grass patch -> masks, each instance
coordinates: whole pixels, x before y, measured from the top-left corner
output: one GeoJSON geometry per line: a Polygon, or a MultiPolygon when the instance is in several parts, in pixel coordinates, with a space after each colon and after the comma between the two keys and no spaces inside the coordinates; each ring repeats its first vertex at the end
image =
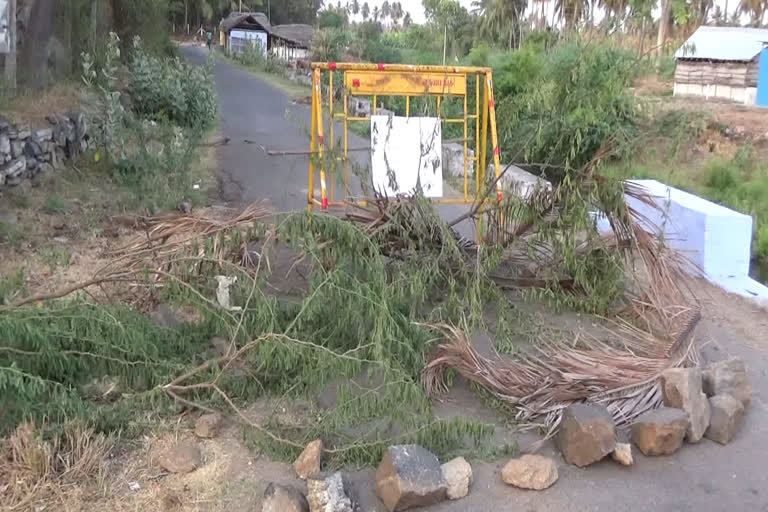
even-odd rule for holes
{"type": "Polygon", "coordinates": [[[52,215],[65,213],[67,209],[66,205],[67,205],[66,201],[58,195],[54,194],[47,197],[43,206],[42,211],[47,214],[52,215]]]}
{"type": "Polygon", "coordinates": [[[59,268],[65,268],[69,266],[71,262],[71,254],[68,248],[63,246],[51,246],[39,250],[39,254],[42,260],[49,268],[52,272],[59,268]]]}
{"type": "Polygon", "coordinates": [[[226,54],[219,49],[218,54],[224,61],[244,69],[275,87],[287,93],[293,99],[300,99],[305,98],[311,94],[311,87],[296,82],[276,73],[266,70],[264,66],[259,64],[249,64],[226,54]]]}

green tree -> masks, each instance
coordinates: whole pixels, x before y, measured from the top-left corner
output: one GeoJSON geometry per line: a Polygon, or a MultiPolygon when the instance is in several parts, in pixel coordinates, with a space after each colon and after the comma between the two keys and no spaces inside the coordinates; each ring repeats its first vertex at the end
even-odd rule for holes
{"type": "Polygon", "coordinates": [[[406,28],[410,27],[412,23],[412,18],[410,13],[409,12],[405,12],[405,14],[403,18],[403,27],[406,28]]]}
{"type": "Polygon", "coordinates": [[[391,12],[391,8],[390,4],[388,0],[384,0],[382,4],[380,13],[381,15],[382,21],[383,21],[390,16],[391,12]]]}
{"type": "Polygon", "coordinates": [[[511,49],[515,40],[515,36],[520,34],[520,21],[527,6],[526,0],[482,0],[473,2],[478,17],[481,36],[491,41],[503,41],[511,49]]]}

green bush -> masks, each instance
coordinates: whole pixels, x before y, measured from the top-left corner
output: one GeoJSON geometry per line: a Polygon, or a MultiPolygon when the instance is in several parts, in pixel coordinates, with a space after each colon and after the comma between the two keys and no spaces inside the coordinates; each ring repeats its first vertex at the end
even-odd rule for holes
{"type": "Polygon", "coordinates": [[[130,64],[131,79],[128,88],[128,92],[132,100],[134,111],[142,117],[157,120],[169,120],[182,126],[193,127],[207,127],[213,122],[217,109],[216,93],[212,73],[212,59],[203,67],[190,65],[177,58],[172,59],[153,56],[144,51],[139,38],[134,41],[134,54],[130,64]]]}
{"type": "Polygon", "coordinates": [[[402,57],[400,52],[397,48],[393,47],[378,39],[367,41],[364,48],[362,58],[368,61],[379,63],[398,63],[402,61],[402,57]]]}
{"type": "Polygon", "coordinates": [[[539,75],[544,59],[544,55],[529,48],[526,48],[504,54],[497,67],[494,68],[494,86],[497,96],[501,98],[520,94],[535,83],[539,75]]]}
{"type": "Polygon", "coordinates": [[[489,58],[490,52],[490,47],[485,43],[480,43],[471,49],[468,57],[469,61],[472,66],[483,67],[487,66],[489,58]]]}
{"type": "MultiPolygon", "coordinates": [[[[634,57],[630,54],[607,46],[576,41],[558,46],[546,57],[542,71],[534,72],[534,66],[529,63],[530,73],[535,74],[535,79],[518,83],[514,77],[502,77],[501,86],[507,96],[500,98],[497,117],[502,153],[515,160],[547,164],[547,177],[556,181],[563,179],[570,169],[579,169],[592,160],[599,150],[622,154],[630,149],[636,135],[640,113],[634,100],[627,90],[633,76],[634,57]]],[[[528,58],[523,50],[514,58],[521,59],[528,58]]]]}

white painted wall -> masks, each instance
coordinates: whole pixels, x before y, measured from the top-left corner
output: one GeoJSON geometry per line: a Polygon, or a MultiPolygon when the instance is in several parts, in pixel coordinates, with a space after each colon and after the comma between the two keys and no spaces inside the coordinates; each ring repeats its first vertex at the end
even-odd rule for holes
{"type": "Polygon", "coordinates": [[[756,87],[741,87],[712,84],[700,85],[702,84],[687,84],[675,83],[673,89],[673,96],[702,96],[706,98],[717,98],[735,102],[747,105],[754,105],[756,97],[756,87]]]}
{"type": "Polygon", "coordinates": [[[230,31],[228,35],[228,44],[227,46],[230,51],[238,53],[243,51],[244,44],[258,44],[262,49],[266,57],[267,51],[267,33],[263,31],[243,30],[234,29],[230,31]]]}
{"type": "MultiPolygon", "coordinates": [[[[664,239],[668,246],[680,251],[691,260],[693,273],[704,273],[709,280],[728,291],[748,297],[768,298],[768,288],[748,277],[750,262],[753,218],[655,180],[632,180],[632,182],[645,188],[654,199],[658,209],[628,197],[628,203],[648,219],[648,224],[642,227],[664,239]]],[[[598,228],[602,231],[611,230],[606,219],[602,217],[598,222],[598,228]]]]}
{"type": "Polygon", "coordinates": [[[295,61],[301,59],[306,59],[309,57],[310,53],[308,49],[290,47],[273,42],[273,45],[270,51],[274,55],[285,61],[295,61]]]}

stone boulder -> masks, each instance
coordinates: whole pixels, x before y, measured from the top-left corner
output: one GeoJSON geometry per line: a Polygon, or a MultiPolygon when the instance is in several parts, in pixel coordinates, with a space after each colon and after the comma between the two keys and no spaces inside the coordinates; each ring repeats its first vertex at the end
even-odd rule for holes
{"type": "Polygon", "coordinates": [[[727,394],[715,395],[710,399],[711,411],[711,422],[704,436],[709,439],[717,442],[721,444],[726,444],[730,442],[743,423],[744,409],[742,402],[727,394]]]}
{"type": "Polygon", "coordinates": [[[746,410],[751,403],[752,390],[750,381],[744,364],[741,358],[733,357],[726,360],[718,362],[713,364],[703,372],[703,388],[706,395],[710,397],[722,394],[728,394],[740,401],[746,410]]]}
{"type": "Polygon", "coordinates": [[[202,456],[199,448],[194,441],[189,440],[180,442],[161,452],[157,458],[157,462],[162,468],[171,473],[188,473],[195,470],[202,465],[202,456]]]}
{"type": "Polygon", "coordinates": [[[616,431],[615,424],[607,408],[601,405],[580,403],[571,405],[564,410],[556,440],[557,445],[568,463],[583,467],[598,461],[614,451],[616,431]]]}
{"type": "Polygon", "coordinates": [[[696,368],[671,368],[664,371],[661,376],[661,384],[664,406],[681,409],[688,413],[690,422],[686,437],[689,442],[696,443],[702,439],[710,421],[710,408],[709,401],[702,390],[702,375],[700,370],[696,368]]]}
{"type": "Polygon", "coordinates": [[[195,425],[195,436],[202,438],[213,438],[217,436],[222,423],[222,416],[217,413],[208,413],[210,414],[205,414],[198,418],[195,425]]]}
{"type": "Polygon", "coordinates": [[[633,465],[633,457],[632,453],[631,444],[627,443],[616,443],[615,448],[611,455],[613,460],[624,466],[629,466],[633,465]]]}
{"type": "Polygon", "coordinates": [[[441,466],[443,476],[447,484],[447,495],[448,499],[454,500],[462,498],[468,495],[470,486],[472,482],[473,476],[471,465],[462,457],[457,457],[446,463],[441,466]]]}
{"type": "Polygon", "coordinates": [[[415,507],[426,506],[440,502],[447,498],[447,483],[443,475],[442,469],[436,456],[421,446],[415,445],[396,445],[388,448],[376,472],[376,493],[389,511],[400,511],[415,507]]]}
{"type": "Polygon", "coordinates": [[[305,479],[309,476],[320,472],[321,462],[323,447],[323,442],[320,438],[309,443],[295,461],[293,467],[297,474],[301,479],[305,479]]]}
{"type": "Polygon", "coordinates": [[[554,484],[558,478],[558,473],[557,466],[554,460],[543,456],[527,454],[519,458],[510,460],[502,469],[502,479],[506,484],[525,489],[542,490],[547,488],[554,484]]]}
{"type": "Polygon", "coordinates": [[[308,478],[307,483],[308,493],[307,498],[310,512],[353,512],[355,508],[351,500],[347,494],[345,484],[341,473],[336,472],[324,479],[314,478],[308,478]]]}
{"type": "Polygon", "coordinates": [[[680,409],[662,407],[655,410],[649,411],[640,416],[631,427],[632,439],[644,455],[648,456],[669,455],[679,450],[690,424],[688,413],[680,409]]]}
{"type": "Polygon", "coordinates": [[[261,512],[309,512],[309,506],[307,500],[298,490],[291,486],[282,485],[274,483],[270,483],[265,490],[261,508],[261,512]]]}

